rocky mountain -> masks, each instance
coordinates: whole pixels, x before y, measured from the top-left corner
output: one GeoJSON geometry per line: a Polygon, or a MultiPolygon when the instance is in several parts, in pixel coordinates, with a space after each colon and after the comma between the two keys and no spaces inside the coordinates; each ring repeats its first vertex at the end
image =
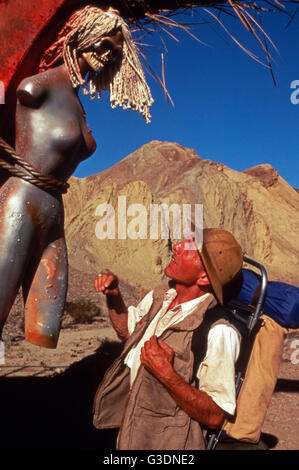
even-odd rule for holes
{"type": "Polygon", "coordinates": [[[81,179],[72,177],[70,190],[64,198],[66,213],[66,232],[70,266],[83,272],[96,274],[105,268],[112,270],[128,283],[146,289],[156,284],[163,276],[163,268],[171,257],[171,244],[179,238],[184,238],[183,228],[178,234],[179,222],[183,223],[183,209],[191,210],[191,219],[200,218],[200,203],[203,208],[204,227],[222,227],[233,233],[248,256],[264,264],[268,271],[269,278],[299,285],[299,249],[298,244],[299,222],[299,193],[280,177],[277,171],[268,164],[259,165],[242,172],[235,171],[220,163],[200,158],[195,151],[175,143],[153,141],[143,146],[112,167],[98,174],[81,179]],[[161,239],[161,226],[157,237],[155,211],[162,203],[167,209],[173,204],[175,223],[170,210],[170,239],[161,239]]]}

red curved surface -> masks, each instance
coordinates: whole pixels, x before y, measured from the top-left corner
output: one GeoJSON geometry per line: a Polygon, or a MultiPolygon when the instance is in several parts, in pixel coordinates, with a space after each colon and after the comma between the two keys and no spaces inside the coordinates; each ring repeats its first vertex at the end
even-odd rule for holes
{"type": "Polygon", "coordinates": [[[66,0],[39,0],[38,2],[31,0],[25,2],[22,0],[9,0],[0,2],[0,42],[1,46],[0,55],[0,79],[4,82],[6,90],[25,57],[43,30],[49,23],[53,16],[66,0]]]}

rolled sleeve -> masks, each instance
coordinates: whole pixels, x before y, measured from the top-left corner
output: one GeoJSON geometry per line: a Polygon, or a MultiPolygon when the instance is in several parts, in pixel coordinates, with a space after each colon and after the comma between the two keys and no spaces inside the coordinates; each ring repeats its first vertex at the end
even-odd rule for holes
{"type": "Polygon", "coordinates": [[[235,329],[225,324],[219,324],[210,329],[208,336],[207,353],[199,368],[197,376],[199,380],[199,389],[207,393],[219,407],[232,416],[235,412],[236,404],[235,379],[235,363],[239,355],[240,349],[240,339],[238,334],[235,329]]]}

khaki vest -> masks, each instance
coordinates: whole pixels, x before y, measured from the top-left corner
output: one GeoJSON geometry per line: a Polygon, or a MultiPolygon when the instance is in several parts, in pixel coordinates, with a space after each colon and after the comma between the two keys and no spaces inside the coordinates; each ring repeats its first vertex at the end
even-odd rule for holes
{"type": "MultiPolygon", "coordinates": [[[[133,450],[165,450],[204,449],[205,445],[200,425],[182,410],[161,383],[141,365],[134,383],[130,391],[130,372],[128,367],[124,364],[124,360],[130,349],[140,341],[148,325],[160,309],[163,295],[168,286],[164,284],[154,290],[153,303],[149,312],[143,319],[142,324],[138,324],[135,330],[125,344],[123,352],[108,370],[96,393],[94,403],[94,426],[99,429],[120,428],[118,440],[118,449],[133,450]]],[[[194,384],[194,358],[192,350],[192,343],[193,333],[202,323],[205,312],[216,305],[216,299],[211,295],[201,303],[195,311],[181,322],[168,329],[161,335],[161,339],[175,351],[173,366],[176,372],[189,384],[194,384]]]]}

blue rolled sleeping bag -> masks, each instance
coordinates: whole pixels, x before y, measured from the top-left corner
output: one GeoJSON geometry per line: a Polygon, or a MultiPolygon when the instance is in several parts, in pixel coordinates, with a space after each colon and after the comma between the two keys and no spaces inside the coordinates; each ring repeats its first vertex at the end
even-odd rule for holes
{"type": "MultiPolygon", "coordinates": [[[[299,328],[299,288],[286,283],[273,281],[274,282],[268,282],[263,311],[267,315],[273,319],[282,326],[288,328],[299,328]]],[[[251,304],[255,293],[260,285],[260,276],[252,271],[246,269],[242,269],[242,273],[243,277],[242,286],[237,296],[237,299],[247,304],[251,304]]]]}

